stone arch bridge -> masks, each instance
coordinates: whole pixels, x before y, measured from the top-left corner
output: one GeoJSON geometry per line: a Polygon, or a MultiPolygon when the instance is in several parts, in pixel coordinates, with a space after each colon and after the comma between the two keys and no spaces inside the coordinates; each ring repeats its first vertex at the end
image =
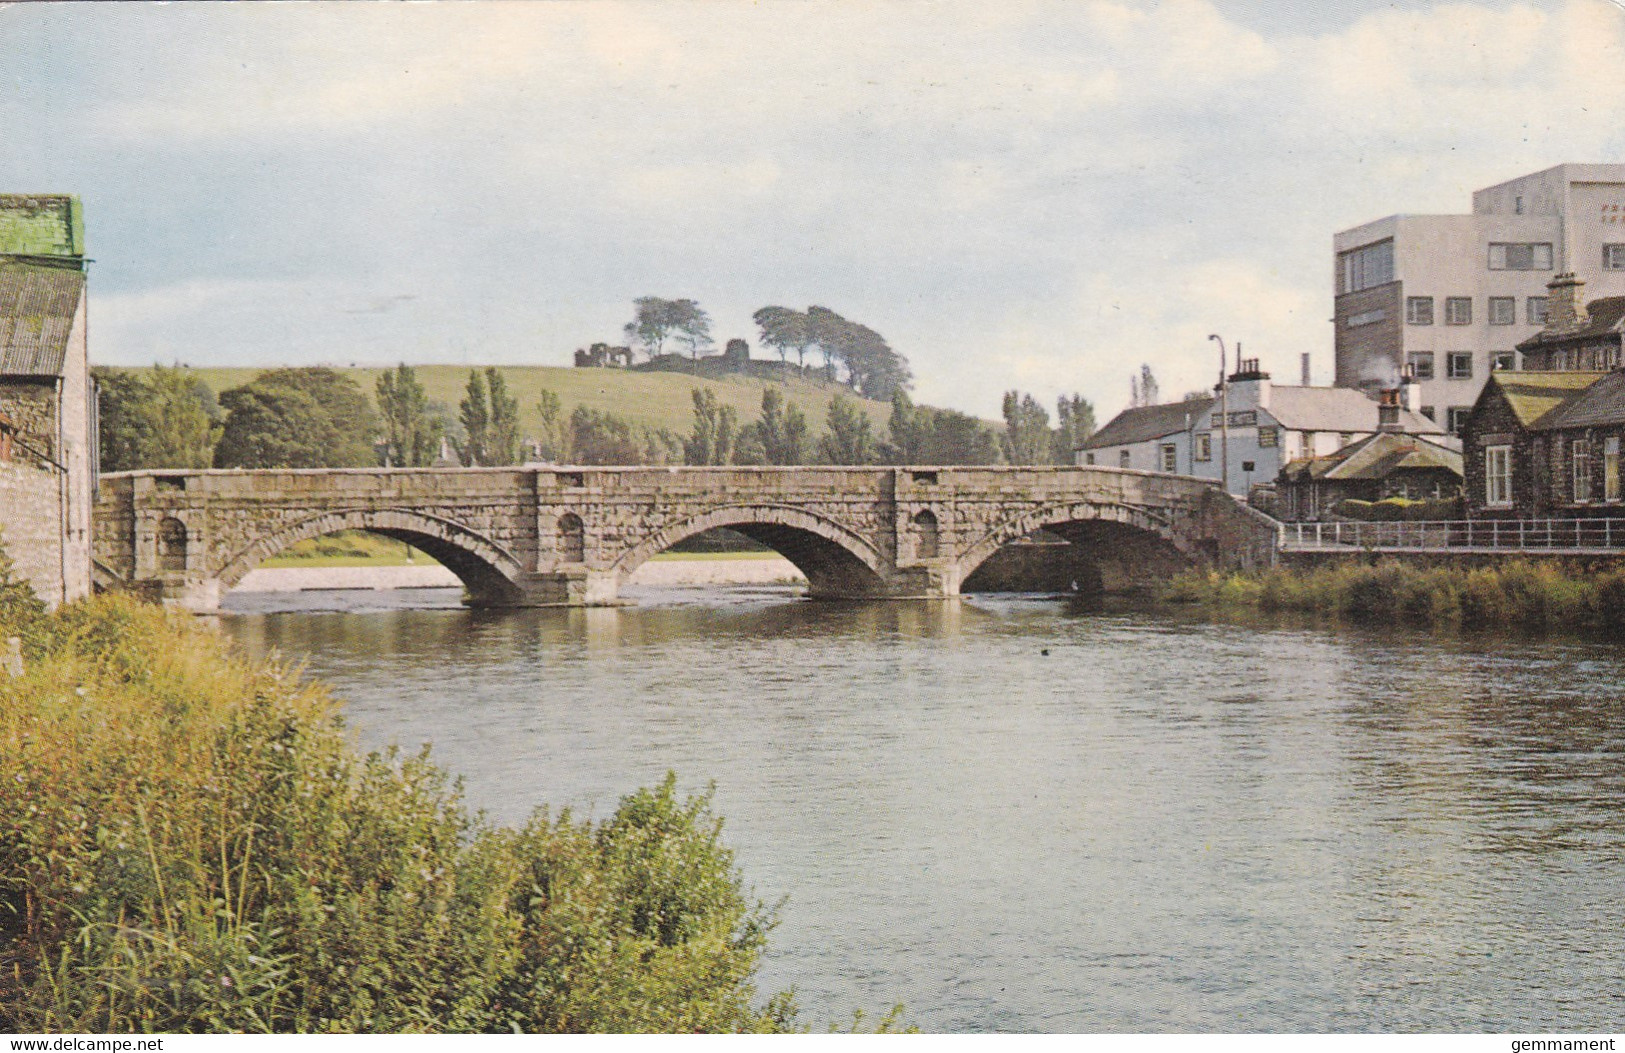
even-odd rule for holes
{"type": "Polygon", "coordinates": [[[95,516],[95,571],[102,588],[136,587],[189,610],[207,611],[253,567],[297,541],[348,528],[365,529],[407,542],[441,561],[465,583],[470,603],[483,606],[594,605],[616,603],[619,586],[639,564],[687,537],[721,526],[736,530],[782,553],[807,576],[810,597],[919,599],[955,597],[966,577],[1004,545],[1043,528],[1106,559],[1161,566],[1197,563],[1249,567],[1274,560],[1274,526],[1202,479],[1099,467],[876,467],[712,468],[528,466],[464,469],[227,470],[118,473],[101,477],[95,516]]]}

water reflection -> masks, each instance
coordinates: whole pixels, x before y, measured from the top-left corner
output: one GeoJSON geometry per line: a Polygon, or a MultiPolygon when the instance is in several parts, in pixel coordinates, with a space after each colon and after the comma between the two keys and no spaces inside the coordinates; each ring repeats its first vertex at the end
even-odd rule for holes
{"type": "Polygon", "coordinates": [[[1625,971],[1625,939],[1616,930],[1625,887],[1625,660],[1603,643],[1446,637],[1277,625],[1208,625],[1126,610],[993,597],[948,604],[816,604],[767,588],[723,595],[700,590],[650,590],[635,608],[491,612],[386,608],[393,600],[326,596],[327,613],[242,613],[224,622],[247,649],[310,655],[310,669],[336,684],[365,743],[434,741],[440,761],[467,775],[470,798],[507,822],[543,802],[605,812],[620,795],[674,767],[693,788],[714,779],[729,838],[762,898],[790,897],[763,987],[795,986],[814,1020],[903,999],[927,1028],[1056,1030],[1609,1029],[1625,1008],[1615,977],[1625,971]]]}

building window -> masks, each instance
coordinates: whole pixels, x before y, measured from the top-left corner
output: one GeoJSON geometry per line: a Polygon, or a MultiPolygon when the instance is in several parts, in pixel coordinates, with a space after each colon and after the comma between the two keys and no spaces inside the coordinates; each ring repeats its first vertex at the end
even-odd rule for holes
{"type": "Polygon", "coordinates": [[[1432,297],[1414,296],[1406,298],[1406,319],[1408,325],[1432,325],[1434,321],[1434,302],[1432,297]]]}
{"type": "Polygon", "coordinates": [[[1497,352],[1492,355],[1491,371],[1516,370],[1516,352],[1497,352]]]}
{"type": "Polygon", "coordinates": [[[1121,468],[1129,468],[1131,465],[1131,452],[1127,449],[1120,450],[1119,459],[1121,468]]]}
{"type": "Polygon", "coordinates": [[[1527,302],[1527,324],[1543,326],[1547,324],[1548,316],[1548,297],[1528,297],[1527,302]]]}
{"type": "Polygon", "coordinates": [[[1091,466],[1096,464],[1095,454],[1091,452],[1085,454],[1085,465],[1091,466]]]}
{"type": "Polygon", "coordinates": [[[1455,435],[1460,435],[1471,410],[1471,406],[1453,406],[1448,409],[1446,426],[1449,433],[1455,435]]]}
{"type": "Polygon", "coordinates": [[[1301,433],[1300,442],[1300,456],[1306,460],[1315,456],[1315,433],[1311,431],[1306,431],[1301,433]]]}
{"type": "Polygon", "coordinates": [[[1573,499],[1575,503],[1582,503],[1591,501],[1590,448],[1589,440],[1577,437],[1571,444],[1572,484],[1573,499]]]}
{"type": "Polygon", "coordinates": [[[1160,463],[1162,471],[1171,473],[1177,471],[1177,449],[1175,445],[1170,443],[1160,445],[1160,463]]]}
{"type": "Polygon", "coordinates": [[[1261,426],[1258,430],[1258,446],[1264,448],[1277,447],[1279,442],[1279,429],[1272,426],[1261,426]]]}
{"type": "Polygon", "coordinates": [[[1198,462],[1210,462],[1212,458],[1212,437],[1210,432],[1196,433],[1194,449],[1194,460],[1198,462]]]}
{"type": "Polygon", "coordinates": [[[1488,507],[1506,508],[1512,505],[1511,467],[1510,446],[1491,446],[1485,449],[1485,502],[1488,507]]]}
{"type": "Polygon", "coordinates": [[[1386,309],[1373,309],[1349,316],[1346,322],[1347,328],[1354,328],[1372,324],[1386,320],[1388,316],[1386,309]]]}
{"type": "Polygon", "coordinates": [[[1340,293],[1355,292],[1393,282],[1393,243],[1391,239],[1339,254],[1340,293]]]}
{"type": "Polygon", "coordinates": [[[1472,299],[1468,297],[1448,297],[1445,302],[1445,325],[1469,325],[1472,321],[1472,299]]]}
{"type": "Polygon", "coordinates": [[[1470,379],[1473,374],[1473,352],[1450,352],[1447,356],[1447,378],[1452,379],[1470,379]]]}
{"type": "Polygon", "coordinates": [[[1489,270],[1551,270],[1553,257],[1551,243],[1489,243],[1489,270]]]}
{"type": "Polygon", "coordinates": [[[1490,325],[1513,325],[1516,321],[1516,297],[1490,297],[1488,301],[1488,320],[1490,325]]]}
{"type": "Polygon", "coordinates": [[[1604,443],[1604,500],[1610,502],[1618,502],[1620,498],[1620,441],[1618,436],[1607,438],[1604,443]]]}
{"type": "Polygon", "coordinates": [[[1431,421],[1437,421],[1437,411],[1435,406],[1425,405],[1420,408],[1420,414],[1431,421]]]}
{"type": "Polygon", "coordinates": [[[1521,215],[1525,214],[1525,199],[1521,194],[1514,197],[1514,214],[1521,215]]]}
{"type": "Polygon", "coordinates": [[[1603,245],[1603,256],[1602,265],[1604,270],[1625,270],[1625,243],[1613,243],[1603,245]]]}
{"type": "Polygon", "coordinates": [[[1434,356],[1432,352],[1412,352],[1407,358],[1409,369],[1414,380],[1432,380],[1434,376],[1434,356]]]}

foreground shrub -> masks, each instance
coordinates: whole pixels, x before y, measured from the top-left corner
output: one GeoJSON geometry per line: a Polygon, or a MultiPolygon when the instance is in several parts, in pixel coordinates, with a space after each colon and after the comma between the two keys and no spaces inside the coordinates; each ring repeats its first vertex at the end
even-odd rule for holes
{"type": "Polygon", "coordinates": [[[463,806],[459,788],[423,756],[354,755],[326,692],[276,665],[229,660],[220,638],[116,596],[70,606],[44,622],[41,644],[23,679],[0,678],[0,1027],[14,1031],[770,1031],[788,1028],[795,1012],[786,995],[755,1007],[752,978],[772,923],[772,912],[748,899],[705,796],[680,800],[673,777],[627,798],[612,818],[597,824],[540,813],[520,830],[495,829],[463,806]]]}

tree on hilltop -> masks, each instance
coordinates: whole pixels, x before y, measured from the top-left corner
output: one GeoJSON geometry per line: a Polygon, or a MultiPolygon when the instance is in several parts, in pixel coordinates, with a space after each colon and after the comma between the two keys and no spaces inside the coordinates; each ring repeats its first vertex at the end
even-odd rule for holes
{"type": "Polygon", "coordinates": [[[641,297],[634,300],[634,319],[623,328],[629,342],[640,347],[649,358],[653,359],[664,353],[665,342],[670,339],[686,346],[692,357],[697,359],[700,350],[712,346],[709,314],[692,299],[669,300],[657,297],[641,297]]]}

